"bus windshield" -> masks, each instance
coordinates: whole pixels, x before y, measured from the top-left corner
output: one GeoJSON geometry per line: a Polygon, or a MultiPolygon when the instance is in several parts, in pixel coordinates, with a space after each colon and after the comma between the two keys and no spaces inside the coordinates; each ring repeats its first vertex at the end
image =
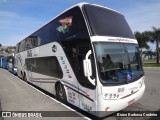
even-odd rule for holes
{"type": "Polygon", "coordinates": [[[137,44],[115,43],[97,42],[95,42],[94,45],[96,53],[97,64],[100,78],[104,83],[124,83],[136,80],[142,76],[143,74],[142,64],[138,49],[138,45],[137,44]]]}
{"type": "Polygon", "coordinates": [[[97,6],[87,4],[85,5],[84,6],[84,12],[86,15],[87,20],[89,23],[89,24],[91,31],[91,35],[108,36],[121,37],[134,39],[134,36],[124,16],[122,15],[121,14],[109,9],[97,6]]]}

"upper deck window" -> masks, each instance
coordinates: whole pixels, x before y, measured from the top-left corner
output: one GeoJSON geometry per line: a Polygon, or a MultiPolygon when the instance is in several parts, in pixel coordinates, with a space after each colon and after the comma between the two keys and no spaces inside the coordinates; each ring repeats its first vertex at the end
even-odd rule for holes
{"type": "Polygon", "coordinates": [[[91,31],[91,35],[109,36],[117,37],[121,37],[134,39],[134,36],[130,28],[123,15],[120,14],[114,11],[104,8],[92,5],[90,5],[86,4],[85,6],[84,4],[84,11],[86,15],[87,19],[88,20],[91,31]]]}

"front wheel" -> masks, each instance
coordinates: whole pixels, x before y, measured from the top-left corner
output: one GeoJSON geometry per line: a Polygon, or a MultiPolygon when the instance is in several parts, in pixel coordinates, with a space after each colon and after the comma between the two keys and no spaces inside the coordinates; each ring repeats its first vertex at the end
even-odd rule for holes
{"type": "Polygon", "coordinates": [[[64,87],[60,82],[57,86],[56,91],[56,96],[59,101],[65,103],[67,103],[67,99],[66,94],[64,87]]]}

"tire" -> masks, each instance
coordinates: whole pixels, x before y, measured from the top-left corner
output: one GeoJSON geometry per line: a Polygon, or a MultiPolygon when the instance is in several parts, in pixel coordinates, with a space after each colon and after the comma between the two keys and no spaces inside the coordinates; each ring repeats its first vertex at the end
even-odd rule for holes
{"type": "Polygon", "coordinates": [[[27,82],[27,78],[25,73],[23,76],[23,81],[27,82]]]}
{"type": "Polygon", "coordinates": [[[66,104],[67,103],[67,99],[66,94],[64,87],[61,83],[59,83],[56,88],[56,96],[59,101],[66,104]]]}

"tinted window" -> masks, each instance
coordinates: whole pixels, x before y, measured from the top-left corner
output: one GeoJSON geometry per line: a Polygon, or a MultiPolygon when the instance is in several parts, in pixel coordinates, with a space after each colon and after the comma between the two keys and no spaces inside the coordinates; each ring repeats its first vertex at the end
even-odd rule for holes
{"type": "Polygon", "coordinates": [[[122,15],[118,13],[105,8],[100,7],[91,5],[84,5],[84,10],[88,20],[90,28],[91,28],[92,34],[93,35],[109,36],[122,37],[129,38],[133,38],[134,40],[134,36],[123,15],[122,15]]]}
{"type": "Polygon", "coordinates": [[[46,25],[36,32],[31,35],[31,36],[35,36],[33,37],[37,38],[38,44],[42,45],[52,42],[60,40],[59,39],[59,33],[56,29],[58,26],[59,23],[56,19],[52,21],[46,25]]]}
{"type": "Polygon", "coordinates": [[[69,10],[61,15],[44,26],[35,32],[25,39],[26,42],[25,45],[24,45],[20,47],[20,51],[26,50],[29,49],[42,45],[52,42],[57,41],[59,42],[60,40],[63,41],[65,41],[64,40],[68,42],[72,40],[75,40],[72,42],[83,42],[87,39],[85,38],[89,38],[87,28],[85,24],[85,22],[83,16],[79,7],[76,7],[69,10]],[[66,22],[67,21],[69,22],[66,22]]]}
{"type": "MultiPolygon", "coordinates": [[[[83,86],[89,88],[94,88],[90,82],[89,82],[88,78],[84,76],[83,65],[83,60],[84,60],[86,55],[89,50],[91,50],[91,46],[90,39],[86,25],[81,11],[79,7],[75,7],[65,13],[59,17],[58,16],[58,21],[71,18],[72,20],[72,21],[71,25],[66,26],[69,28],[64,29],[64,31],[60,29],[59,31],[60,35],[60,41],[62,45],[68,59],[77,78],[79,83],[83,86]]],[[[60,23],[59,21],[59,26],[64,26],[60,23]]],[[[94,61],[93,62],[94,64],[94,61]]]]}
{"type": "Polygon", "coordinates": [[[25,40],[24,40],[20,42],[19,47],[19,52],[21,52],[25,50],[25,40]]]}
{"type": "Polygon", "coordinates": [[[20,52],[19,51],[19,42],[16,46],[16,53],[20,52]]]}
{"type": "Polygon", "coordinates": [[[25,50],[26,50],[42,45],[52,42],[57,41],[60,39],[60,35],[58,34],[60,34],[57,30],[57,28],[60,24],[58,20],[59,19],[56,19],[52,21],[47,24],[35,32],[25,39],[26,43],[25,44],[25,50]]]}
{"type": "Polygon", "coordinates": [[[25,39],[25,44],[26,50],[36,47],[40,45],[40,41],[39,37],[35,36],[30,36],[25,39]]]}
{"type": "Polygon", "coordinates": [[[26,59],[26,64],[27,68],[29,71],[45,75],[58,78],[62,78],[63,76],[63,74],[60,66],[58,61],[56,57],[43,57],[39,58],[32,58],[26,59]]]}
{"type": "Polygon", "coordinates": [[[61,40],[64,40],[69,41],[71,39],[78,39],[76,38],[82,39],[86,39],[84,38],[88,37],[88,33],[87,29],[83,16],[79,7],[74,7],[76,8],[73,8],[57,18],[58,20],[59,25],[57,29],[59,31],[61,38],[61,40]],[[61,27],[65,29],[63,31],[61,28],[61,27]],[[64,21],[65,23],[62,22],[64,21]]]}

